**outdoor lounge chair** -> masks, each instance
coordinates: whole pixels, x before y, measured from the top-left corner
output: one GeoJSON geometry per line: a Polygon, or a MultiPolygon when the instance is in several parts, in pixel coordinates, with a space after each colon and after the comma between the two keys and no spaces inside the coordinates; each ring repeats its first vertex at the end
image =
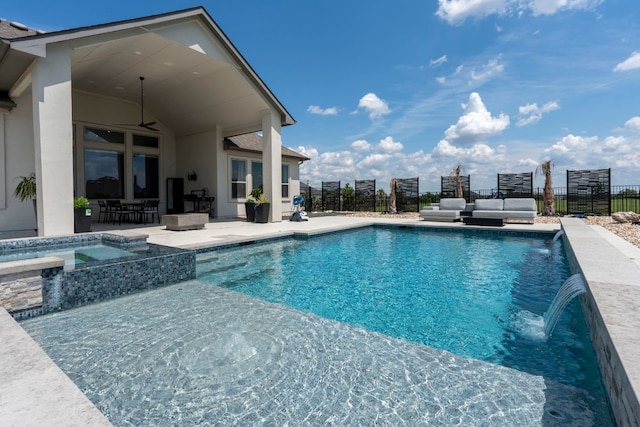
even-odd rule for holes
{"type": "Polygon", "coordinates": [[[445,198],[440,200],[439,206],[432,206],[426,207],[420,211],[420,217],[427,221],[432,221],[449,222],[460,221],[460,212],[465,210],[467,205],[464,198],[445,198]]]}
{"type": "Polygon", "coordinates": [[[475,207],[472,213],[473,218],[497,219],[501,219],[507,222],[521,222],[534,223],[537,213],[537,206],[534,198],[505,198],[504,200],[500,199],[477,199],[475,202],[475,207]]]}

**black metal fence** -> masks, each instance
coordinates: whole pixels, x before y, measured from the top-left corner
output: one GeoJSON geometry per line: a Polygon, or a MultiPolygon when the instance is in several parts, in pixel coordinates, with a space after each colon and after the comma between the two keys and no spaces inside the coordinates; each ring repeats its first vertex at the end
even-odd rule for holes
{"type": "Polygon", "coordinates": [[[354,205],[356,211],[375,211],[376,205],[376,180],[355,180],[355,196],[354,205]]]}
{"type": "Polygon", "coordinates": [[[611,215],[611,198],[610,169],[602,169],[598,170],[593,170],[567,171],[567,209],[568,213],[589,213],[601,215],[611,215]]]}
{"type": "Polygon", "coordinates": [[[520,173],[498,174],[498,194],[503,195],[506,197],[521,197],[528,198],[533,197],[533,172],[528,173],[520,173]]]}
{"type": "MultiPolygon", "coordinates": [[[[610,187],[608,199],[608,209],[602,199],[596,199],[596,194],[585,192],[575,206],[568,205],[571,197],[567,195],[567,187],[554,187],[554,206],[556,214],[571,214],[580,213],[602,215],[609,215],[615,212],[631,212],[640,213],[640,185],[619,185],[610,187]],[[593,194],[593,208],[591,206],[593,194]]],[[[371,200],[371,190],[359,194],[357,190],[350,196],[342,194],[339,181],[326,186],[324,182],[322,187],[311,187],[307,185],[301,185],[301,192],[305,198],[305,209],[310,212],[319,212],[328,210],[339,211],[345,206],[355,206],[357,210],[366,211],[387,212],[389,208],[389,195],[380,189],[374,191],[373,202],[371,200]],[[350,197],[354,198],[353,203],[344,203],[350,197]],[[323,200],[326,195],[326,204],[323,200]]],[[[398,210],[407,212],[419,210],[433,203],[438,203],[442,197],[442,192],[423,192],[411,197],[411,207],[417,197],[416,206],[411,209],[400,209],[400,205],[397,203],[398,210]]],[[[497,189],[480,189],[478,190],[471,190],[466,198],[469,203],[473,203],[477,199],[483,199],[501,197],[497,189]]],[[[534,187],[531,192],[538,205],[538,210],[542,212],[543,202],[543,187],[534,187]]],[[[363,184],[356,184],[358,188],[363,184]]]]}
{"type": "MultiPolygon", "coordinates": [[[[456,176],[441,176],[441,198],[451,198],[455,197],[456,181],[456,176]]],[[[464,198],[469,201],[471,194],[470,179],[470,175],[465,176],[461,175],[460,180],[462,188],[464,198]]]]}
{"type": "Polygon", "coordinates": [[[420,210],[419,195],[419,178],[409,178],[407,179],[396,179],[395,183],[396,183],[395,189],[396,195],[396,207],[398,212],[417,212],[420,210]]]}

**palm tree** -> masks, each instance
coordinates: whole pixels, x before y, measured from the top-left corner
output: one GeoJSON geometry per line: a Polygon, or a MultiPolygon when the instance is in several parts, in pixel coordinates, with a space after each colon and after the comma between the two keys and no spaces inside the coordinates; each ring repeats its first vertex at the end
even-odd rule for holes
{"type": "Polygon", "coordinates": [[[455,181],[456,185],[454,195],[455,198],[464,198],[464,194],[462,186],[461,177],[461,173],[464,169],[463,165],[459,163],[456,166],[451,172],[455,177],[455,181]]]}
{"type": "Polygon", "coordinates": [[[552,160],[546,160],[536,168],[535,174],[537,175],[544,174],[545,178],[543,193],[543,205],[542,216],[555,216],[554,201],[554,196],[552,184],[552,171],[554,167],[554,164],[552,160]]]}

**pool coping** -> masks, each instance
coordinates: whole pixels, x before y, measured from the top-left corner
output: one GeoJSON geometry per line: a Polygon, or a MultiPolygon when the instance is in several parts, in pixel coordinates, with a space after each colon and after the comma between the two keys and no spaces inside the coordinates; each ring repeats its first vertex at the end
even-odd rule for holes
{"type": "Polygon", "coordinates": [[[640,276],[640,249],[604,229],[586,225],[581,219],[565,218],[560,221],[565,234],[563,238],[572,273],[582,273],[587,286],[587,293],[580,298],[590,332],[603,380],[618,426],[628,426],[637,425],[640,418],[640,405],[638,399],[640,388],[640,343],[637,339],[637,332],[640,328],[640,284],[637,280],[640,276]]]}
{"type": "MultiPolygon", "coordinates": [[[[640,345],[633,340],[633,334],[640,325],[640,286],[633,281],[640,276],[640,250],[612,233],[586,225],[580,219],[564,218],[561,223],[540,227],[536,225],[518,225],[501,227],[497,229],[457,224],[446,224],[412,220],[376,220],[361,218],[331,224],[331,218],[324,224],[302,227],[297,224],[277,223],[271,227],[238,222],[233,229],[226,225],[224,230],[218,230],[214,241],[208,232],[215,228],[216,223],[208,223],[205,230],[187,231],[173,246],[185,249],[199,250],[258,242],[276,238],[306,237],[374,225],[404,226],[448,230],[475,230],[483,232],[519,232],[554,233],[562,227],[565,232],[563,239],[574,270],[583,274],[590,290],[581,301],[589,318],[592,339],[598,355],[601,371],[610,371],[609,377],[603,373],[618,426],[633,425],[640,417],[640,407],[637,396],[640,389],[640,345]]],[[[93,416],[94,412],[86,407],[87,397],[75,395],[80,391],[60,369],[49,368],[59,387],[50,387],[52,379],[41,377],[42,367],[54,363],[4,310],[0,308],[0,339],[5,345],[4,351],[0,351],[0,365],[14,373],[21,372],[12,386],[0,386],[0,419],[17,419],[15,413],[21,414],[20,425],[43,425],[39,418],[25,424],[25,407],[36,417],[46,413],[46,423],[72,425],[110,425],[104,416],[74,424],[81,417],[93,416]],[[36,363],[22,364],[23,348],[34,348],[36,363]],[[55,400],[74,401],[62,410],[55,400]]],[[[149,243],[171,245],[164,236],[171,236],[157,229],[144,228],[139,231],[129,230],[126,235],[147,234],[149,243]]]]}

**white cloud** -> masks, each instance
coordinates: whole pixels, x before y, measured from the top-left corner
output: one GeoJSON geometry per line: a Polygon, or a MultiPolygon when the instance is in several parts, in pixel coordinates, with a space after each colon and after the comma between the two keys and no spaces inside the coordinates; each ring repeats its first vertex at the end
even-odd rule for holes
{"type": "Polygon", "coordinates": [[[331,107],[324,109],[318,106],[314,105],[310,105],[307,109],[307,112],[318,115],[337,115],[338,111],[336,107],[331,107]]]}
{"type": "Polygon", "coordinates": [[[460,24],[468,18],[481,19],[491,15],[507,15],[516,14],[521,15],[528,10],[535,16],[544,15],[550,15],[567,10],[588,10],[593,9],[605,0],[438,0],[439,5],[436,15],[447,22],[452,25],[460,24]]]}
{"type": "Polygon", "coordinates": [[[630,119],[626,122],[625,123],[625,127],[633,131],[640,131],[640,116],[635,116],[630,119]]]}
{"type": "MultiPolygon", "coordinates": [[[[449,169],[454,168],[456,163],[466,165],[465,168],[469,165],[478,164],[485,164],[490,163],[494,164],[504,158],[498,151],[483,143],[474,144],[470,147],[461,147],[455,146],[445,139],[443,139],[437,144],[432,153],[435,158],[446,157],[450,158],[447,164],[451,165],[449,169]]],[[[448,175],[448,170],[444,173],[448,175]]]]}
{"type": "Polygon", "coordinates": [[[532,168],[536,168],[540,163],[540,162],[534,159],[530,158],[525,158],[527,159],[521,159],[517,161],[517,165],[519,166],[523,166],[532,168]]]}
{"type": "Polygon", "coordinates": [[[359,151],[367,151],[371,149],[371,144],[365,140],[357,140],[352,143],[351,146],[354,150],[359,151]]]}
{"type": "Polygon", "coordinates": [[[554,144],[549,148],[544,151],[551,154],[561,154],[578,151],[588,150],[592,149],[591,145],[597,141],[598,137],[586,137],[576,136],[572,134],[569,134],[554,144]]]}
{"type": "Polygon", "coordinates": [[[434,60],[430,60],[429,65],[431,67],[436,67],[441,65],[447,62],[447,55],[444,55],[434,60]]]}
{"type": "Polygon", "coordinates": [[[389,154],[371,154],[366,157],[360,161],[357,165],[360,170],[366,171],[372,169],[381,170],[388,166],[390,160],[392,156],[389,154]]]}
{"type": "Polygon", "coordinates": [[[482,140],[487,137],[499,134],[507,128],[510,122],[509,116],[501,113],[498,117],[492,117],[490,112],[485,107],[479,94],[475,92],[470,94],[468,103],[462,105],[464,113],[458,120],[456,124],[449,127],[445,132],[445,136],[448,141],[467,142],[476,142],[482,140]]]}
{"type": "Polygon", "coordinates": [[[378,149],[383,152],[389,153],[392,152],[402,151],[403,147],[402,143],[394,141],[391,136],[388,136],[379,142],[378,149]]]}
{"type": "Polygon", "coordinates": [[[636,51],[637,52],[633,52],[631,56],[622,62],[616,65],[613,71],[615,72],[624,71],[628,71],[640,68],[640,52],[636,51]]]}
{"type": "Polygon", "coordinates": [[[537,103],[529,104],[519,107],[519,116],[521,117],[516,123],[517,126],[524,126],[530,124],[535,123],[541,120],[543,114],[559,109],[559,105],[556,101],[552,101],[543,105],[542,107],[538,107],[537,103]]]}
{"type": "Polygon", "coordinates": [[[504,64],[501,63],[501,57],[500,55],[490,60],[485,64],[482,67],[478,72],[476,69],[472,69],[470,73],[471,79],[474,81],[482,80],[486,80],[497,74],[504,72],[504,64]]]}
{"type": "Polygon", "coordinates": [[[551,15],[564,10],[589,10],[594,8],[605,0],[532,0],[526,5],[532,12],[533,16],[546,15],[551,15]]]}
{"type": "Polygon", "coordinates": [[[373,119],[381,117],[391,112],[386,101],[379,98],[376,94],[372,93],[368,93],[359,100],[358,107],[366,110],[369,114],[369,118],[373,119]]]}
{"type": "Polygon", "coordinates": [[[509,4],[514,2],[508,0],[438,0],[439,6],[436,15],[442,19],[453,25],[461,23],[468,18],[471,17],[478,19],[494,14],[505,14],[509,8],[509,4]]]}
{"type": "Polygon", "coordinates": [[[444,77],[436,77],[436,81],[440,84],[444,85],[446,82],[446,78],[444,77]]]}

